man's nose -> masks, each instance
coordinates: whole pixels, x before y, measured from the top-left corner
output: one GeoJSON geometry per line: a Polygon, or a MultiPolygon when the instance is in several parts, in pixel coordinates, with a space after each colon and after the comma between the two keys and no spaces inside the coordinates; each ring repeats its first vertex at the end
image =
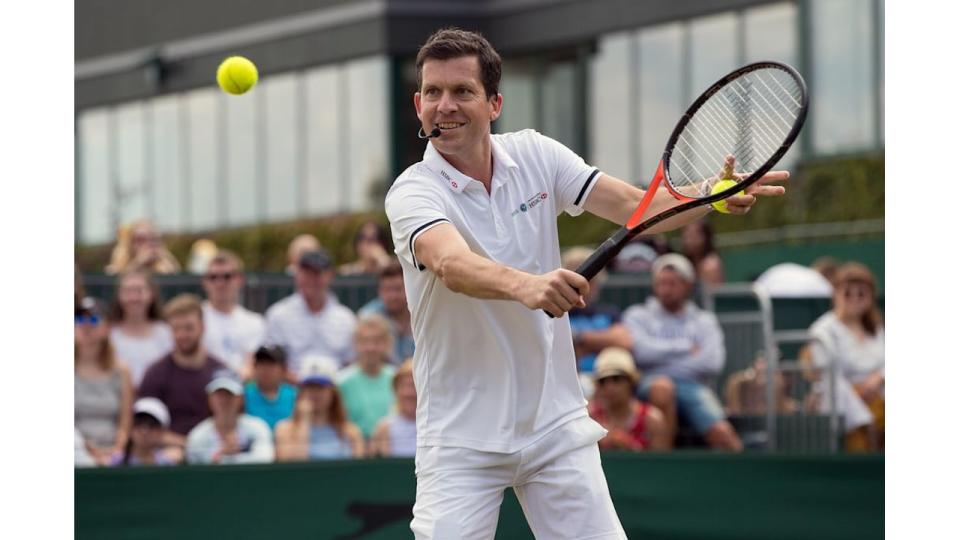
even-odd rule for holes
{"type": "Polygon", "coordinates": [[[456,100],[454,99],[452,94],[448,92],[443,92],[443,93],[438,104],[438,111],[445,114],[456,112],[457,108],[456,100]]]}

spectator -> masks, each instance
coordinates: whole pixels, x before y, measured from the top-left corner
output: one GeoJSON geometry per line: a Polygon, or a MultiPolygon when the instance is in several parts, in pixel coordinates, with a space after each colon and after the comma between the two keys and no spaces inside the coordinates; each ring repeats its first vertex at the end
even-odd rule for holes
{"type": "MultiPolygon", "coordinates": [[[[843,415],[847,429],[846,448],[852,451],[883,450],[884,446],[885,416],[885,339],[882,319],[876,304],[876,285],[872,273],[860,263],[846,263],[837,270],[833,300],[833,309],[817,319],[810,328],[812,362],[821,371],[835,365],[837,375],[836,386],[836,404],[839,414],[843,415]]],[[[815,388],[821,411],[827,413],[831,411],[828,379],[821,377],[815,388]]]]}
{"type": "Polygon", "coordinates": [[[641,235],[630,241],[610,263],[610,270],[617,273],[649,273],[653,262],[658,256],[672,251],[664,233],[651,236],[641,235]]]}
{"type": "Polygon", "coordinates": [[[678,254],[667,254],[658,258],[653,265],[653,294],[644,305],[634,305],[624,312],[623,321],[632,338],[632,350],[638,366],[648,371],[639,388],[639,397],[659,408],[663,413],[667,424],[668,440],[673,441],[678,426],[678,416],[684,418],[711,447],[735,451],[742,451],[742,443],[730,424],[726,421],[722,407],[709,385],[722,369],[725,359],[724,336],[715,316],[698,308],[690,299],[695,279],[695,271],[689,260],[678,254]]]}
{"type": "Polygon", "coordinates": [[[339,273],[343,275],[370,274],[377,274],[391,262],[392,258],[389,254],[391,250],[389,243],[389,236],[385,228],[375,221],[367,221],[360,226],[354,237],[353,245],[357,260],[343,265],[339,269],[339,273]]]}
{"type": "Polygon", "coordinates": [[[322,248],[318,239],[314,236],[310,234],[300,234],[293,239],[288,246],[287,253],[288,264],[286,270],[289,275],[295,275],[301,257],[305,252],[319,250],[322,248]]]}
{"type": "Polygon", "coordinates": [[[293,373],[299,372],[301,360],[308,354],[316,354],[335,358],[343,366],[353,357],[351,344],[356,318],[350,309],[342,305],[330,294],[329,287],[333,278],[332,261],[324,249],[305,252],[299,262],[295,276],[297,292],[269,307],[266,313],[266,343],[283,347],[288,355],[289,367],[293,373]]]}
{"type": "Polygon", "coordinates": [[[106,464],[113,453],[120,451],[125,447],[131,426],[130,408],[133,400],[133,389],[128,368],[116,359],[108,338],[109,332],[108,326],[94,300],[88,297],[84,299],[75,314],[75,383],[74,388],[75,410],[75,427],[80,431],[93,458],[100,464],[106,464]]]}
{"type": "Polygon", "coordinates": [[[117,274],[132,270],[142,270],[157,274],[173,274],[181,271],[181,266],[177,260],[164,245],[161,237],[155,230],[151,222],[143,219],[126,226],[122,226],[118,232],[117,242],[111,255],[111,261],[105,269],[106,274],[117,274]]]}
{"type": "Polygon", "coordinates": [[[170,352],[173,348],[173,339],[169,326],[161,321],[159,291],[150,274],[135,270],[120,275],[117,282],[117,291],[111,313],[110,340],[118,358],[128,366],[134,388],[139,386],[146,371],[153,362],[170,352]]]}
{"type": "MultiPolygon", "coordinates": [[[[569,313],[570,321],[578,364],[578,370],[586,374],[592,373],[597,355],[601,350],[611,346],[622,345],[624,339],[629,339],[629,335],[620,323],[621,312],[617,306],[598,302],[599,295],[607,278],[607,270],[601,270],[590,282],[590,291],[584,308],[574,307],[569,313]]],[[[584,247],[574,247],[565,251],[561,259],[561,266],[568,270],[575,271],[592,254],[592,250],[584,247]]]]}
{"type": "Polygon", "coordinates": [[[163,443],[165,430],[170,426],[170,417],[166,406],[159,400],[155,398],[140,398],[133,404],[133,426],[129,440],[124,450],[113,455],[111,461],[110,466],[167,466],[179,463],[179,459],[171,456],[165,448],[163,443]]]}
{"type": "Polygon", "coordinates": [[[172,329],[174,340],[174,350],[154,363],[148,370],[140,386],[139,397],[155,397],[162,401],[168,409],[171,417],[170,430],[166,438],[166,443],[182,447],[189,431],[201,421],[211,415],[205,388],[216,372],[227,367],[223,363],[208,354],[202,344],[203,329],[201,300],[193,294],[181,294],[169,301],[164,308],[164,317],[172,329]]]}
{"type": "Polygon", "coordinates": [[[315,358],[307,358],[303,365],[296,403],[292,418],[279,422],[276,427],[275,434],[278,461],[361,458],[364,454],[364,441],[360,430],[347,419],[340,394],[334,383],[335,372],[333,366],[311,361],[315,358]]]}
{"type": "Polygon", "coordinates": [[[272,430],[280,420],[290,417],[293,412],[296,396],[296,387],[287,382],[286,357],[282,348],[276,347],[260,347],[254,355],[253,374],[253,380],[247,382],[245,386],[245,407],[246,413],[264,420],[272,430]]]}
{"type": "Polygon", "coordinates": [[[214,241],[206,238],[201,238],[193,242],[191,246],[187,267],[188,272],[195,275],[202,275],[206,273],[209,265],[212,260],[218,253],[218,249],[214,241]]]}
{"type": "Polygon", "coordinates": [[[384,317],[373,314],[360,319],[354,332],[354,347],[357,352],[356,361],[340,373],[339,387],[349,419],[359,427],[364,437],[369,439],[378,422],[388,414],[395,399],[391,386],[394,370],[388,363],[393,346],[390,324],[384,317]]]}
{"type": "Polygon", "coordinates": [[[386,318],[390,323],[394,344],[394,349],[391,355],[391,363],[398,364],[404,359],[413,356],[415,348],[412,332],[410,312],[408,308],[401,264],[394,259],[378,273],[378,298],[370,301],[357,312],[360,317],[372,314],[377,314],[386,318]]]}
{"type": "MultiPolygon", "coordinates": [[[[725,392],[727,411],[730,415],[762,415],[767,413],[767,364],[763,356],[759,355],[755,360],[752,366],[732,374],[728,377],[725,387],[725,392]]],[[[777,404],[777,412],[781,414],[790,414],[796,411],[798,404],[787,395],[786,382],[782,372],[778,372],[775,379],[775,400],[777,404]]]]}
{"type": "Polygon", "coordinates": [[[409,357],[397,368],[392,380],[392,386],[396,399],[394,412],[379,422],[370,441],[370,454],[374,456],[403,457],[415,457],[416,449],[416,417],[417,395],[413,375],[413,361],[409,357]]]}
{"type": "Polygon", "coordinates": [[[598,357],[594,377],[597,390],[588,406],[590,416],[608,430],[608,434],[598,443],[601,450],[662,450],[671,448],[671,443],[663,415],[657,408],[636,398],[635,394],[640,375],[628,350],[617,347],[610,347],[603,350],[598,357]]]}
{"type": "Polygon", "coordinates": [[[216,374],[214,378],[206,387],[209,405],[212,415],[195,426],[189,433],[186,443],[186,451],[187,461],[192,464],[231,464],[266,463],[274,461],[274,450],[271,429],[262,419],[243,413],[243,385],[234,371],[225,370],[216,374]]]}
{"type": "Polygon", "coordinates": [[[697,276],[702,283],[712,286],[720,285],[725,281],[723,263],[714,245],[714,234],[711,225],[705,220],[701,219],[690,223],[683,228],[681,235],[681,253],[693,263],[697,276]]]}
{"type": "Polygon", "coordinates": [[[814,260],[810,265],[810,267],[818,272],[828,281],[832,283],[834,281],[839,264],[833,257],[827,256],[821,256],[814,260]]]}
{"type": "Polygon", "coordinates": [[[265,330],[265,322],[263,316],[238,305],[238,298],[244,286],[244,263],[233,253],[227,250],[220,250],[213,258],[208,266],[203,278],[203,287],[208,300],[203,304],[204,336],[204,345],[209,353],[225,363],[245,380],[251,377],[253,354],[262,343],[265,330]]]}

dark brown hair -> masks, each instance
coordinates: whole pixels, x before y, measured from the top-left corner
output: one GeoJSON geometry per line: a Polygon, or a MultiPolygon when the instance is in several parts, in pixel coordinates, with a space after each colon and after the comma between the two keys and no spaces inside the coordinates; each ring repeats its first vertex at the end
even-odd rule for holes
{"type": "Polygon", "coordinates": [[[244,271],[244,265],[242,259],[233,252],[226,249],[219,249],[216,254],[210,262],[210,265],[217,264],[232,264],[234,267],[236,272],[241,273],[244,271]]]}
{"type": "Polygon", "coordinates": [[[833,283],[835,290],[838,290],[844,285],[848,283],[861,283],[867,285],[870,290],[871,308],[864,313],[861,322],[866,332],[871,336],[876,335],[877,330],[882,324],[882,318],[876,303],[876,284],[872,273],[867,267],[859,263],[853,262],[849,262],[844,264],[837,269],[833,283]]]}
{"type": "Polygon", "coordinates": [[[403,272],[402,267],[398,260],[392,258],[390,263],[389,263],[380,270],[378,274],[378,283],[379,283],[388,278],[395,277],[403,277],[403,272]]]}
{"type": "Polygon", "coordinates": [[[501,76],[501,57],[487,40],[479,33],[453,27],[439,30],[429,37],[426,42],[420,49],[416,57],[417,80],[418,89],[422,88],[422,69],[426,60],[446,60],[468,56],[477,56],[479,64],[481,81],[488,99],[497,95],[501,76]]]}

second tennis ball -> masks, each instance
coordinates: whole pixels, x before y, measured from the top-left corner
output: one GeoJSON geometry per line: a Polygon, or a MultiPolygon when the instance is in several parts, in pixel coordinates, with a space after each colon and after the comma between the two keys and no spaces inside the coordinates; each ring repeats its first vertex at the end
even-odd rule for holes
{"type": "Polygon", "coordinates": [[[230,94],[237,95],[243,94],[252,88],[258,82],[258,72],[256,67],[251,61],[244,57],[240,56],[233,56],[224,60],[218,68],[216,77],[218,84],[222,90],[230,94]]]}
{"type": "MultiPolygon", "coordinates": [[[[717,181],[711,191],[711,195],[727,190],[737,185],[736,181],[728,179],[717,181]]],[[[711,204],[718,211],[722,213],[729,214],[730,213],[725,199],[718,201],[711,204]]],[[[744,191],[741,191],[735,195],[744,195],[744,191]]]]}

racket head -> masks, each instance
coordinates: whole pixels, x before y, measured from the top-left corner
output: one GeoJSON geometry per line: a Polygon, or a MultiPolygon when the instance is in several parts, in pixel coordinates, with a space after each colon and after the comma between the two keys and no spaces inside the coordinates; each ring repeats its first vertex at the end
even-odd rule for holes
{"type": "Polygon", "coordinates": [[[801,75],[792,66],[772,61],[762,61],[743,66],[723,77],[695,100],[675,127],[667,143],[661,161],[664,183],[675,197],[684,201],[714,202],[739,192],[758,180],[780,160],[796,139],[805,121],[808,107],[807,87],[801,75]],[[735,170],[745,172],[734,175],[735,185],[712,194],[713,187],[722,177],[722,166],[727,155],[733,155],[736,160],[735,170]]]}

